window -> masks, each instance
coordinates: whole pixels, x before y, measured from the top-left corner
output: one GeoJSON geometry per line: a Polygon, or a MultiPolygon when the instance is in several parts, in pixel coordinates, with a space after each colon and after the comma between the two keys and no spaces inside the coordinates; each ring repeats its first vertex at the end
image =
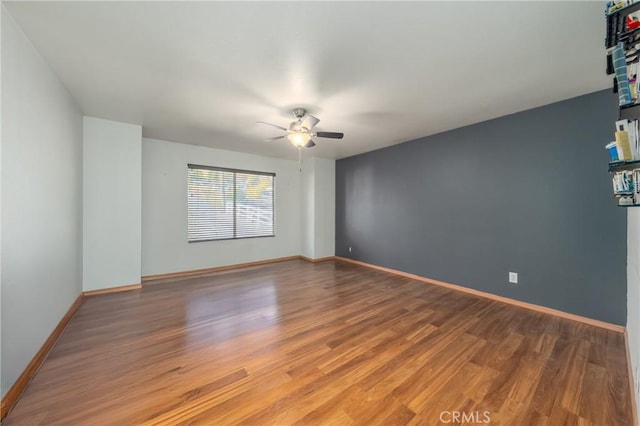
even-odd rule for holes
{"type": "Polygon", "coordinates": [[[274,186],[275,174],[195,165],[188,164],[188,241],[193,242],[256,237],[274,236],[274,186]]]}

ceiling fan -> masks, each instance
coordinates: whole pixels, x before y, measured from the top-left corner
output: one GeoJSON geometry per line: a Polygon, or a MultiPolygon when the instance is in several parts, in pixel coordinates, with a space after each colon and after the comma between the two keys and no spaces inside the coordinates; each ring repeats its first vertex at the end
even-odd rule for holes
{"type": "Polygon", "coordinates": [[[324,131],[313,132],[312,129],[321,121],[317,118],[308,114],[305,108],[295,108],[292,112],[296,119],[290,123],[289,128],[261,121],[256,123],[272,126],[285,131],[286,135],[279,136],[267,139],[264,141],[272,141],[285,138],[291,142],[295,147],[300,148],[305,147],[310,148],[316,145],[312,138],[316,137],[325,138],[342,139],[345,134],[337,132],[322,132],[324,131]]]}

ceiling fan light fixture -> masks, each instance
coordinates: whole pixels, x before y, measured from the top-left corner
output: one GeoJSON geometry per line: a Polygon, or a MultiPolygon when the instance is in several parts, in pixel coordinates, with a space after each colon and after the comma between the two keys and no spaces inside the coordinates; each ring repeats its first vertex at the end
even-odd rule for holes
{"type": "Polygon", "coordinates": [[[289,133],[286,137],[294,146],[298,147],[302,147],[306,145],[312,137],[307,133],[303,132],[291,132],[293,133],[289,133]]]}
{"type": "Polygon", "coordinates": [[[317,145],[312,139],[316,137],[323,138],[342,139],[345,134],[336,132],[315,131],[314,128],[321,120],[311,115],[307,115],[307,111],[303,108],[295,108],[293,111],[296,120],[290,123],[288,128],[261,121],[256,122],[258,123],[268,125],[284,131],[284,135],[279,136],[267,139],[264,141],[271,141],[285,138],[296,148],[311,148],[317,145]]]}

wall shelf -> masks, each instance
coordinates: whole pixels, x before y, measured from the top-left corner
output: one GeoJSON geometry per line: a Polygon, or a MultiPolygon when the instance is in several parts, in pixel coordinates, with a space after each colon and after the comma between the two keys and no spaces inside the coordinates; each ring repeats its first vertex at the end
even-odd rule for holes
{"type": "MultiPolygon", "coordinates": [[[[633,12],[635,20],[640,13],[640,0],[606,15],[606,32],[605,46],[608,50],[621,42],[623,47],[627,61],[627,74],[631,66],[631,78],[640,78],[636,63],[640,57],[640,28],[627,29],[627,19],[633,12]],[[630,65],[631,61],[635,64],[630,65]]],[[[608,170],[612,175],[614,195],[618,201],[617,206],[622,207],[640,207],[639,179],[638,170],[640,170],[640,160],[608,162],[608,170]],[[633,201],[635,204],[623,205],[619,204],[620,201],[633,201]]],[[[639,127],[637,122],[640,118],[640,99],[636,99],[637,102],[619,106],[618,113],[619,120],[627,120],[630,124],[629,139],[634,155],[637,155],[635,146],[636,140],[635,132],[630,131],[639,127]]],[[[612,58],[612,51],[607,52],[607,74],[615,74],[612,58]]],[[[635,89],[631,87],[632,96],[638,97],[633,90],[638,89],[640,85],[636,82],[635,89]]],[[[617,92],[617,82],[614,76],[614,92],[617,92]]],[[[621,143],[618,139],[618,134],[616,138],[617,143],[621,143]]],[[[624,137],[620,136],[623,142],[624,137]]]]}
{"type": "Polygon", "coordinates": [[[610,162],[609,165],[609,172],[613,172],[627,170],[631,170],[636,168],[640,168],[640,160],[635,160],[633,161],[624,161],[610,162]]]}
{"type": "Polygon", "coordinates": [[[617,10],[606,16],[606,33],[605,46],[607,49],[613,47],[620,41],[627,41],[628,36],[634,32],[625,30],[627,16],[640,10],[640,3],[635,3],[617,10]]]}

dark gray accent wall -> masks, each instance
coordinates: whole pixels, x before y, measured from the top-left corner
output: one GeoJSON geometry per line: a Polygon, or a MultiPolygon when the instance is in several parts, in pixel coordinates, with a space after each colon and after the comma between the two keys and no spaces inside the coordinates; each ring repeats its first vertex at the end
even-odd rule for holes
{"type": "Polygon", "coordinates": [[[617,207],[611,192],[611,180],[607,168],[608,157],[604,147],[613,137],[617,98],[608,91],[601,91],[337,161],[336,168],[336,255],[342,256],[423,276],[620,325],[626,322],[626,209],[617,207]],[[519,285],[508,284],[508,271],[519,273],[519,285]]]}

